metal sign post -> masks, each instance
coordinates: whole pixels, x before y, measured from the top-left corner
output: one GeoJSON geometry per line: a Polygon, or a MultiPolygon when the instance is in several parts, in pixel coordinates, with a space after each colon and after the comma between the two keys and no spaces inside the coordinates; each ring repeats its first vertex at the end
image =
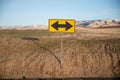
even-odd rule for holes
{"type": "Polygon", "coordinates": [[[59,57],[61,65],[62,63],[63,48],[63,32],[71,33],[75,32],[75,20],[73,19],[49,19],[49,25],[48,23],[49,31],[50,32],[60,32],[60,56],[59,57]]]}
{"type": "Polygon", "coordinates": [[[62,61],[63,49],[63,33],[61,33],[60,40],[60,59],[62,65],[62,61]]]}

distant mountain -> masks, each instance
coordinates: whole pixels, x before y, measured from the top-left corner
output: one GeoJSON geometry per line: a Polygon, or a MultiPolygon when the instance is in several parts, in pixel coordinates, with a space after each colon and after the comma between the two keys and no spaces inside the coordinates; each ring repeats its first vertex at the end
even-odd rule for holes
{"type": "Polygon", "coordinates": [[[76,26],[81,27],[103,27],[114,26],[112,27],[116,26],[120,26],[120,19],[114,19],[112,20],[94,20],[82,21],[78,21],[76,22],[76,26]]]}
{"type": "MultiPolygon", "coordinates": [[[[111,20],[91,20],[81,21],[77,21],[76,24],[77,27],[86,27],[95,28],[99,28],[104,27],[102,28],[107,27],[120,27],[120,19],[115,19],[111,20]]],[[[22,30],[26,30],[30,29],[35,30],[44,29],[48,29],[48,26],[44,25],[16,25],[12,26],[0,26],[0,29],[9,29],[22,30]]]]}
{"type": "Polygon", "coordinates": [[[41,25],[37,25],[35,26],[28,26],[18,27],[14,28],[20,30],[29,29],[35,30],[42,29],[47,29],[47,26],[41,25]]]}
{"type": "Polygon", "coordinates": [[[43,25],[24,25],[26,26],[20,25],[16,25],[12,26],[4,26],[0,27],[0,29],[9,29],[22,30],[26,30],[30,29],[34,30],[43,29],[47,29],[47,26],[43,25]]]}

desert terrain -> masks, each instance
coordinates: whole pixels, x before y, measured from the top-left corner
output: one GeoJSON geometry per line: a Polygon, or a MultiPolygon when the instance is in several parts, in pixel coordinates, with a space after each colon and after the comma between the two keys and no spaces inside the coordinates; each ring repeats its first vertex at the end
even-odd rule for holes
{"type": "Polygon", "coordinates": [[[98,28],[84,27],[86,28],[80,27],[76,27],[76,29],[75,33],[63,33],[63,52],[61,56],[60,49],[60,40],[61,36],[60,33],[49,33],[47,29],[33,30],[29,29],[25,30],[11,29],[1,29],[0,32],[0,79],[8,79],[29,78],[115,78],[120,77],[120,28],[118,27],[114,27],[114,26],[110,28],[98,28]]]}

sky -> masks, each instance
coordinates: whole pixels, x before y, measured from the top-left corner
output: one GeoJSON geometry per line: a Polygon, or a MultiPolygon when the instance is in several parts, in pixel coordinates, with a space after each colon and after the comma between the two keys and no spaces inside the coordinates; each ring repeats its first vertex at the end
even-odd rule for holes
{"type": "Polygon", "coordinates": [[[49,19],[75,19],[76,21],[91,20],[108,19],[113,19],[120,18],[120,0],[0,0],[0,26],[4,26],[21,25],[47,25],[49,19]]]}

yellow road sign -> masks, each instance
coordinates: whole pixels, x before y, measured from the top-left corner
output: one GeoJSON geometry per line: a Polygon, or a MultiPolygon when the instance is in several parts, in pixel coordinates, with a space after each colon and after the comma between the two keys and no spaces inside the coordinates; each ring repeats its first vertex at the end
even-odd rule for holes
{"type": "Polygon", "coordinates": [[[49,32],[75,32],[75,20],[71,19],[49,19],[49,26],[48,24],[49,28],[49,32]]]}

